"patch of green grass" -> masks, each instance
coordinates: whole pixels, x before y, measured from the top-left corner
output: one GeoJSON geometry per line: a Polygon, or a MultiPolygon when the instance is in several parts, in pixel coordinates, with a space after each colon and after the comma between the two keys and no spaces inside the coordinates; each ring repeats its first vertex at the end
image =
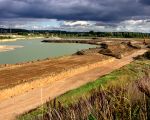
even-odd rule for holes
{"type": "MultiPolygon", "coordinates": [[[[117,70],[116,70],[113,72],[98,79],[93,82],[91,82],[76,89],[69,91],[66,93],[62,95],[55,99],[58,101],[62,103],[64,104],[62,105],[68,106],[70,104],[76,103],[79,99],[80,98],[86,96],[84,97],[88,97],[90,94],[92,90],[102,88],[106,89],[111,85],[123,85],[131,82],[131,81],[139,79],[145,75],[145,71],[148,69],[150,69],[150,61],[148,60],[144,60],[146,61],[136,61],[117,70]]],[[[20,117],[21,120],[30,120],[30,118],[34,118],[34,117],[39,115],[44,111],[40,109],[44,107],[40,107],[30,112],[20,117]]]]}

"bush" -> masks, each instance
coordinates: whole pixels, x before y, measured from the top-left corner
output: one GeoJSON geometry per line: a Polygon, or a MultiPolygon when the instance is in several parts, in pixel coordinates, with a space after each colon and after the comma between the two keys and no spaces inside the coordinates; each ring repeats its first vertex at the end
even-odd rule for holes
{"type": "Polygon", "coordinates": [[[114,57],[118,59],[121,59],[122,57],[121,53],[114,53],[109,49],[103,49],[98,52],[101,54],[106,55],[114,57]]]}
{"type": "Polygon", "coordinates": [[[148,59],[150,59],[150,50],[144,54],[144,57],[148,59]]]}
{"type": "Polygon", "coordinates": [[[143,60],[147,59],[150,60],[150,50],[146,52],[145,51],[144,55],[140,55],[134,58],[137,60],[143,60]]]}
{"type": "Polygon", "coordinates": [[[77,51],[76,55],[84,55],[85,54],[84,51],[77,51]]]}

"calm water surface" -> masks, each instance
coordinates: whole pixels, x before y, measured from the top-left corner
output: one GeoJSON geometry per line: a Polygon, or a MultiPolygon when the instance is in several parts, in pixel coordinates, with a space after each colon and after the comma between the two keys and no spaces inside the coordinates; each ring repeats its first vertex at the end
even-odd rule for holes
{"type": "Polygon", "coordinates": [[[31,61],[39,59],[44,59],[50,57],[52,58],[61,56],[68,55],[72,54],[78,51],[79,50],[86,49],[94,47],[97,47],[94,45],[81,44],[69,43],[42,43],[41,40],[17,40],[19,41],[10,42],[0,43],[0,45],[12,45],[25,46],[22,48],[18,48],[12,51],[4,52],[0,52],[0,64],[12,64],[16,63],[25,62],[31,61]]]}

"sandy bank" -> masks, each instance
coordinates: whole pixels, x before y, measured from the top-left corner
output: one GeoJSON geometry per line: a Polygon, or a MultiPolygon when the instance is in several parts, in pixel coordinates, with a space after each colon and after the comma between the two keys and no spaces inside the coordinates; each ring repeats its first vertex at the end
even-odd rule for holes
{"type": "Polygon", "coordinates": [[[18,40],[16,39],[4,39],[0,40],[0,42],[12,42],[18,40]]]}
{"type": "Polygon", "coordinates": [[[97,40],[83,39],[64,39],[58,40],[54,39],[50,38],[52,39],[43,40],[42,42],[49,43],[74,43],[87,44],[99,45],[101,42],[100,40],[96,41],[97,40]],[[99,42],[99,43],[98,44],[98,42],[99,42]]]}
{"type": "Polygon", "coordinates": [[[24,46],[12,46],[0,45],[0,52],[4,52],[13,50],[17,48],[22,48],[24,46]]]}
{"type": "Polygon", "coordinates": [[[27,40],[40,39],[46,39],[43,37],[15,37],[17,38],[7,39],[0,39],[0,42],[13,42],[19,40],[27,40]]]}

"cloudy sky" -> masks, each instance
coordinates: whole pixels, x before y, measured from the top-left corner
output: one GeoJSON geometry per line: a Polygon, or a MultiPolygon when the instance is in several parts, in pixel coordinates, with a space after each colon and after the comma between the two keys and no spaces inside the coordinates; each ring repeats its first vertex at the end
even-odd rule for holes
{"type": "Polygon", "coordinates": [[[150,0],[0,0],[0,27],[13,28],[37,29],[50,30],[56,30],[79,31],[88,31],[92,30],[97,31],[121,31],[144,32],[150,32],[150,0]]]}

